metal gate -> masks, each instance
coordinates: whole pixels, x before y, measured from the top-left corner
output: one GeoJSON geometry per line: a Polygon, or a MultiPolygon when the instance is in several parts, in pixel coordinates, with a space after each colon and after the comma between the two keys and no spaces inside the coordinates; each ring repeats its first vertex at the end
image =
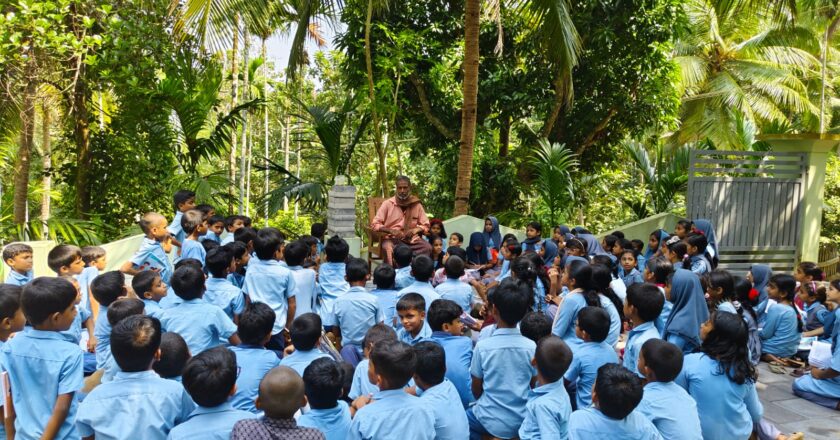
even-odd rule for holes
{"type": "Polygon", "coordinates": [[[798,261],[798,244],[801,225],[801,206],[807,170],[806,153],[711,151],[697,150],[691,152],[686,206],[688,217],[694,219],[707,219],[711,221],[717,233],[720,267],[738,272],[747,271],[752,264],[768,264],[775,270],[790,271],[798,261]]]}

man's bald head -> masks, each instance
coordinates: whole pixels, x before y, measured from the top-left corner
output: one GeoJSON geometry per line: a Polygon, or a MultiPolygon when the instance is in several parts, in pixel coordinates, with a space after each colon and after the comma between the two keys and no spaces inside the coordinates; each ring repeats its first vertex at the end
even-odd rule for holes
{"type": "Polygon", "coordinates": [[[265,412],[266,416],[276,419],[287,419],[292,418],[296,411],[304,405],[304,382],[297,372],[288,367],[278,366],[269,371],[260,382],[259,391],[259,409],[265,412]]]}

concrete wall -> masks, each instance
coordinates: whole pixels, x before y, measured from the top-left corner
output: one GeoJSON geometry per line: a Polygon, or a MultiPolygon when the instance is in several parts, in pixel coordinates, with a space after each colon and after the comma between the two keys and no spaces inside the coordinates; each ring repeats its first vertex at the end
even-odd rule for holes
{"type": "Polygon", "coordinates": [[[607,231],[603,231],[597,235],[599,238],[607,235],[615,230],[620,230],[625,233],[625,238],[629,240],[638,239],[643,241],[647,245],[651,233],[658,229],[664,229],[670,234],[674,231],[676,224],[680,217],[670,213],[662,213],[607,231]]]}

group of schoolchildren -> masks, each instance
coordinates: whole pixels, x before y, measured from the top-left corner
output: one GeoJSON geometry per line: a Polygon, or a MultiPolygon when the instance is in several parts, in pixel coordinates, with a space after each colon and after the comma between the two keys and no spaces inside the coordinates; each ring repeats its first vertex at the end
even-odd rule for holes
{"type": "Polygon", "coordinates": [[[673,236],[662,229],[652,233],[646,250],[616,232],[600,240],[583,228],[555,227],[551,237],[543,238],[540,223],[529,223],[524,241],[500,234],[498,221],[490,216],[465,246],[462,234],[446,235],[442,221],[433,221],[428,236],[433,256],[414,255],[408,245],[394,248],[393,265],[381,264],[371,274],[368,262],[349,255],[349,245],[337,235],[324,240],[324,225],[313,225],[312,235],[290,241],[276,228],[253,229],[247,216],[217,217],[210,206],[195,205],[195,193],[180,190],[174,197],[176,212],[172,224],[160,213],[147,213],[138,222],[145,236],[138,252],[117,271],[107,271],[103,248],[59,245],[49,253],[48,264],[58,276],[32,278],[32,249],[21,242],[5,246],[2,257],[12,271],[0,289],[0,361],[7,392],[4,406],[6,438],[85,439],[548,439],[710,439],[789,439],[763,418],[756,385],[759,358],[779,367],[797,365],[802,334],[830,341],[832,356],[825,368],[799,369],[793,393],[836,410],[840,401],[839,309],[840,283],[821,286],[822,276],[813,264],[801,263],[794,276],[773,273],[765,266],[754,266],[745,279],[715,268],[718,258],[713,227],[706,221],[680,221],[673,236]]]}

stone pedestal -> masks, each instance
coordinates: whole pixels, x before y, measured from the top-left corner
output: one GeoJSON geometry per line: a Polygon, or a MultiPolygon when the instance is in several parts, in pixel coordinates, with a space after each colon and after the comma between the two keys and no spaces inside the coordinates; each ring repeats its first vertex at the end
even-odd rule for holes
{"type": "Polygon", "coordinates": [[[776,135],[764,135],[759,138],[769,143],[773,151],[807,153],[808,166],[807,179],[805,183],[802,205],[802,226],[799,244],[800,261],[807,261],[818,262],[819,254],[819,241],[821,229],[826,169],[828,155],[834,153],[840,143],[840,135],[819,134],[811,133],[812,134],[776,135]]]}
{"type": "Polygon", "coordinates": [[[356,220],[355,201],[356,190],[354,186],[345,185],[343,179],[336,179],[337,184],[332,187],[328,194],[327,231],[327,236],[338,236],[346,240],[350,246],[350,254],[357,258],[360,256],[361,240],[356,234],[355,224],[356,220]]]}

